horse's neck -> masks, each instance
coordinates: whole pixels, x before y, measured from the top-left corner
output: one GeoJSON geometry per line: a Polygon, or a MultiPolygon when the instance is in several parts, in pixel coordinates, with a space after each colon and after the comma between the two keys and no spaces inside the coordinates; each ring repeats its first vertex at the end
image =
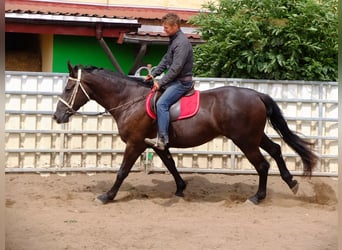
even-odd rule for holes
{"type": "Polygon", "coordinates": [[[123,81],[112,82],[112,80],[107,79],[102,81],[93,82],[92,86],[90,86],[93,92],[93,96],[95,101],[111,113],[116,118],[118,118],[124,110],[127,110],[134,100],[143,96],[141,89],[134,85],[128,84],[123,81]]]}

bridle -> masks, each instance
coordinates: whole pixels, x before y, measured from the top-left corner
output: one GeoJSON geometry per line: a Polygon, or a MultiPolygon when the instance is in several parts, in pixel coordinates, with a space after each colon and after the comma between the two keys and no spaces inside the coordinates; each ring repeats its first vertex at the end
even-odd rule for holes
{"type": "Polygon", "coordinates": [[[68,79],[71,80],[76,81],[76,84],[70,97],[69,101],[67,101],[63,99],[60,97],[57,99],[61,102],[65,105],[68,107],[67,113],[70,112],[74,114],[78,112],[73,109],[73,108],[78,90],[81,89],[86,97],[88,98],[88,102],[89,101],[91,100],[83,85],[82,86],[81,78],[82,70],[80,69],[78,69],[78,73],[77,78],[74,78],[69,76],[68,79]]]}
{"type": "MultiPolygon", "coordinates": [[[[69,75],[68,79],[71,80],[76,81],[76,84],[68,102],[60,97],[58,97],[58,100],[64,104],[69,109],[65,112],[67,113],[76,114],[81,114],[81,113],[74,110],[73,106],[75,102],[76,96],[79,89],[81,89],[84,94],[88,99],[89,102],[91,100],[83,85],[82,86],[81,78],[82,70],[78,68],[78,73],[77,78],[71,77],[69,75]]],[[[113,108],[108,109],[103,112],[100,112],[93,115],[101,115],[106,113],[126,106],[128,107],[135,103],[139,102],[143,100],[147,97],[148,94],[146,94],[137,99],[134,99],[128,102],[113,108]]]]}

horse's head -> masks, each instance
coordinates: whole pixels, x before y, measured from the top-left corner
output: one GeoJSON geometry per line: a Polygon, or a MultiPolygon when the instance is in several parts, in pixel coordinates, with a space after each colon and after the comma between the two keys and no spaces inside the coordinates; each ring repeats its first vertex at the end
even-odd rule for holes
{"type": "Polygon", "coordinates": [[[56,110],[53,117],[58,123],[66,123],[69,121],[69,117],[76,113],[79,108],[83,106],[86,102],[90,100],[89,96],[86,91],[82,82],[83,78],[82,74],[82,70],[79,66],[72,67],[69,61],[68,63],[69,75],[65,88],[59,98],[57,105],[56,110]]]}

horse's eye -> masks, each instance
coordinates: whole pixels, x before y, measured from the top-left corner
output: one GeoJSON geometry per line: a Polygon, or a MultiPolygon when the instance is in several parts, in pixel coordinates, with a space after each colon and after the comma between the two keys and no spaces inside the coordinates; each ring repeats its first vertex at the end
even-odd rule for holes
{"type": "Polygon", "coordinates": [[[75,85],[75,82],[73,81],[68,81],[66,86],[65,89],[65,90],[69,91],[73,89],[75,85]]]}

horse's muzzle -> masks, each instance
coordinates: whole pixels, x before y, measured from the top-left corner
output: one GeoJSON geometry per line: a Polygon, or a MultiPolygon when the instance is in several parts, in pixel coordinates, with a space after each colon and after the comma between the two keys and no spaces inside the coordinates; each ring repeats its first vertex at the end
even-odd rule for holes
{"type": "Polygon", "coordinates": [[[58,124],[65,123],[69,122],[69,118],[71,115],[72,114],[65,113],[61,114],[61,113],[56,112],[53,114],[53,118],[58,124]]]}

